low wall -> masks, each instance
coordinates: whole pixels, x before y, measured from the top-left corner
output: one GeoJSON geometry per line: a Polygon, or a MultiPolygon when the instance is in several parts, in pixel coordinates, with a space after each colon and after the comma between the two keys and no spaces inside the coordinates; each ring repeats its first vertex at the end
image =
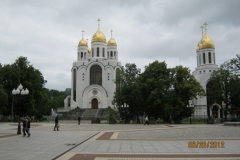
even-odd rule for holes
{"type": "Polygon", "coordinates": [[[223,122],[224,126],[240,126],[240,122],[223,122]]]}

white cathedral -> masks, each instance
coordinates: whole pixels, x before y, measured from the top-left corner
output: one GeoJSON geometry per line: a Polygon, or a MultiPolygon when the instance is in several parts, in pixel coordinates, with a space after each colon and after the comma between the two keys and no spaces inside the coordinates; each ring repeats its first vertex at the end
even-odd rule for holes
{"type": "MultiPolygon", "coordinates": [[[[112,35],[107,43],[105,36],[101,31],[98,23],[98,28],[97,32],[93,36],[91,42],[91,47],[89,48],[86,40],[85,40],[83,36],[78,45],[77,54],[77,61],[73,62],[73,65],[71,71],[72,73],[71,88],[66,89],[65,93],[64,106],[64,110],[69,110],[77,108],[87,108],[92,109],[107,108],[108,106],[113,107],[112,101],[116,87],[115,81],[116,77],[116,73],[121,67],[121,63],[118,59],[118,55],[117,44],[112,35]]],[[[205,90],[206,91],[211,74],[214,70],[218,70],[218,66],[215,60],[215,46],[213,40],[209,36],[207,32],[206,25],[208,24],[204,23],[205,27],[202,27],[202,37],[197,46],[196,52],[197,62],[197,67],[193,73],[194,77],[198,80],[205,90]],[[205,34],[204,32],[203,28],[205,28],[205,34]]],[[[208,116],[213,115],[217,118],[222,118],[220,109],[221,107],[219,103],[213,102],[208,100],[207,96],[202,97],[196,97],[198,98],[190,101],[190,106],[194,107],[194,114],[200,118],[205,118],[208,116]]]]}
{"type": "Polygon", "coordinates": [[[73,62],[73,65],[71,70],[72,74],[71,83],[71,95],[67,96],[64,101],[65,105],[64,109],[73,109],[77,107],[82,108],[88,108],[97,109],[102,108],[113,107],[112,102],[116,86],[115,81],[116,77],[116,73],[121,67],[121,63],[118,59],[118,55],[117,44],[115,40],[112,35],[107,43],[105,35],[101,31],[98,23],[98,29],[96,33],[92,37],[91,43],[91,47],[89,48],[86,40],[85,40],[83,36],[78,45],[77,54],[77,61],[73,62]]]}

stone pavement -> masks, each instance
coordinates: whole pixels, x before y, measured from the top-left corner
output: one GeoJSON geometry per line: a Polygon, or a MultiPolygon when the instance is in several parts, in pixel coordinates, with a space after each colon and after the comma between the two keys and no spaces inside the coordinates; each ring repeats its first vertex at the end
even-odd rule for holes
{"type": "Polygon", "coordinates": [[[89,121],[82,121],[81,125],[77,125],[77,121],[60,121],[61,126],[59,131],[53,131],[54,123],[32,123],[31,133],[31,137],[24,137],[16,134],[17,130],[17,123],[0,123],[0,160],[28,160],[32,159],[37,160],[49,160],[51,159],[62,160],[138,160],[181,159],[240,159],[240,127],[217,125],[163,125],[165,124],[144,126],[143,124],[118,124],[114,125],[104,124],[90,124],[89,121]]]}

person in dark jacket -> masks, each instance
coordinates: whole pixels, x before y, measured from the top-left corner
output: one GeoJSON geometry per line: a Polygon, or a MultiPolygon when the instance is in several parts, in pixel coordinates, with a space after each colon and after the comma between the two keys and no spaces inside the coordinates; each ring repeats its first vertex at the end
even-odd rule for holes
{"type": "Polygon", "coordinates": [[[28,135],[29,138],[31,134],[30,133],[30,126],[31,120],[28,116],[27,119],[27,123],[26,132],[28,135]]]}
{"type": "Polygon", "coordinates": [[[79,115],[78,120],[78,125],[80,125],[81,117],[79,115]]]}
{"type": "Polygon", "coordinates": [[[57,127],[57,131],[59,131],[58,127],[59,129],[58,122],[59,124],[58,116],[58,114],[55,119],[55,123],[54,130],[54,132],[57,127]]]}
{"type": "Polygon", "coordinates": [[[24,116],[22,124],[23,130],[22,128],[23,136],[26,136],[26,132],[27,122],[26,116],[25,118],[24,116]]]}

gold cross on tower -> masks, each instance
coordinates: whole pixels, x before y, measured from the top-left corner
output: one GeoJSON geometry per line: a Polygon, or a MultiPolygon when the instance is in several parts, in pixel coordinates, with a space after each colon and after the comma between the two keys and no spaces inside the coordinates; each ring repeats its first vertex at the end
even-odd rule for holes
{"type": "Polygon", "coordinates": [[[98,20],[98,27],[100,27],[100,21],[102,20],[98,19],[97,22],[98,20]]]}
{"type": "Polygon", "coordinates": [[[84,35],[84,31],[82,31],[82,38],[84,35]]]}
{"type": "Polygon", "coordinates": [[[208,24],[206,22],[202,25],[205,25],[205,35],[207,32],[207,28],[206,27],[208,24]]]}
{"type": "Polygon", "coordinates": [[[112,34],[113,30],[111,30],[111,36],[112,38],[112,34]]]}
{"type": "Polygon", "coordinates": [[[202,29],[202,37],[203,35],[203,28],[205,27],[201,26],[200,28],[202,29]]]}

